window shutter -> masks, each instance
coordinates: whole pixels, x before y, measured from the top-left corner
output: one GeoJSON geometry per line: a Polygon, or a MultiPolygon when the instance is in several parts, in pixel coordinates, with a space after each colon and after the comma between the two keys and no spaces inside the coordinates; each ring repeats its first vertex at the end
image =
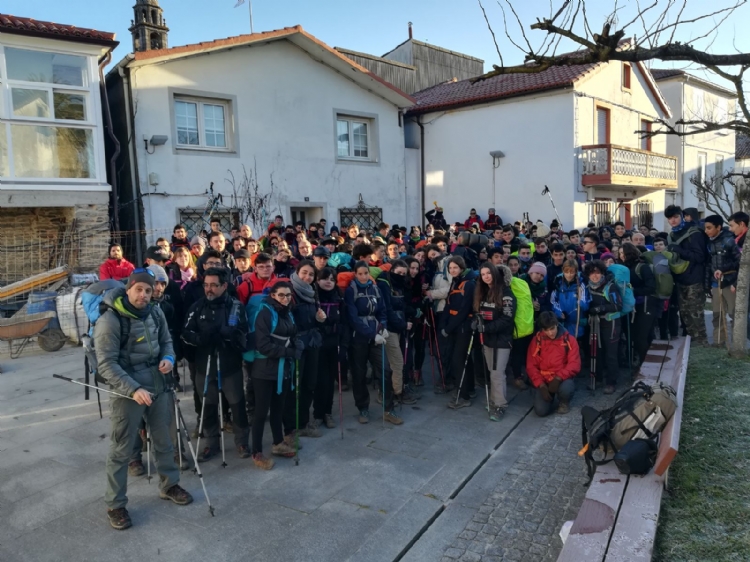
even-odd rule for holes
{"type": "MultiPolygon", "coordinates": [[[[640,147],[642,150],[651,151],[651,137],[641,137],[640,141],[641,146],[640,147]]],[[[652,125],[651,121],[645,120],[641,120],[641,125],[640,130],[645,131],[651,131],[652,125]]]]}
{"type": "Polygon", "coordinates": [[[597,144],[608,144],[608,110],[601,108],[597,108],[597,144]]]}

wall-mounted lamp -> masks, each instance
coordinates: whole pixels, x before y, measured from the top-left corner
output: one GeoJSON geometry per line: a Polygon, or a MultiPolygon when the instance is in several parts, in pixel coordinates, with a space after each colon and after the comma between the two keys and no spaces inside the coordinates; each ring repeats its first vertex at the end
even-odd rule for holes
{"type": "Polygon", "coordinates": [[[505,156],[504,152],[497,150],[499,151],[491,151],[490,154],[490,156],[494,157],[492,158],[496,160],[506,157],[505,156]]]}
{"type": "Polygon", "coordinates": [[[492,151],[489,153],[493,160],[493,178],[492,192],[493,209],[495,206],[496,198],[495,175],[495,170],[499,167],[500,159],[504,158],[505,156],[504,152],[498,150],[496,151],[492,151]]]}
{"type": "Polygon", "coordinates": [[[158,146],[165,145],[168,139],[168,136],[164,135],[154,135],[149,139],[149,144],[151,144],[151,146],[158,146]]]}

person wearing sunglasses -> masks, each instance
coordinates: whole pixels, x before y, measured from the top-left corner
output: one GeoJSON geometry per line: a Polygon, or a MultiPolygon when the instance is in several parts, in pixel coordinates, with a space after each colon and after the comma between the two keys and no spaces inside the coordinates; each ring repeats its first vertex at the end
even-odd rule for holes
{"type": "Polygon", "coordinates": [[[192,502],[192,496],[179,486],[180,474],[175,461],[170,429],[173,406],[165,375],[171,373],[175,360],[172,342],[164,312],[151,303],[155,282],[154,272],[140,268],[134,270],[128,279],[126,286],[113,289],[106,294],[102,302],[105,310],[97,322],[94,337],[99,372],[113,391],[130,398],[110,396],[111,443],[106,463],[107,487],[104,497],[110,526],[122,531],[133,525],[127,510],[127,487],[128,465],[139,436],[140,424],[145,415],[153,445],[159,477],[160,496],[182,506],[192,502]]]}
{"type": "Polygon", "coordinates": [[[248,442],[249,428],[245,406],[243,383],[242,354],[247,348],[248,323],[244,306],[228,294],[229,274],[225,268],[214,267],[207,270],[203,279],[205,297],[197,301],[188,311],[182,335],[183,342],[196,348],[195,355],[196,375],[195,386],[203,392],[208,378],[207,392],[203,396],[203,426],[207,441],[205,449],[199,452],[198,461],[205,462],[220,452],[220,429],[218,407],[221,393],[225,396],[231,411],[232,431],[239,458],[250,458],[248,442]],[[221,392],[219,392],[218,376],[221,376],[221,392]]]}

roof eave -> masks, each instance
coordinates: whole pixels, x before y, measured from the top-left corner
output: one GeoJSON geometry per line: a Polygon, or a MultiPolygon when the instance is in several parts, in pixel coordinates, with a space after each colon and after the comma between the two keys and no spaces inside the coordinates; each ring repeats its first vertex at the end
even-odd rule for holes
{"type": "Polygon", "coordinates": [[[62,41],[78,43],[98,45],[105,48],[103,54],[113,50],[119,45],[119,41],[99,39],[83,36],[50,34],[46,32],[19,28],[13,29],[4,28],[0,30],[0,34],[5,33],[12,35],[16,35],[62,41]]]}

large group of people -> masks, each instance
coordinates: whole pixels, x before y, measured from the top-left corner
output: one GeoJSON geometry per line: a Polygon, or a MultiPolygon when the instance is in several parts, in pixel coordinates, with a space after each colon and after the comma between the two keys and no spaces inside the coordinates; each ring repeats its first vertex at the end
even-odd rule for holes
{"type": "Polygon", "coordinates": [[[591,364],[590,389],[610,394],[631,380],[619,373],[627,367],[634,378],[654,338],[670,339],[687,332],[695,345],[708,345],[703,313],[707,294],[714,308],[714,346],[727,344],[726,315],[733,318],[739,257],[748,228],[748,214],[738,212],[725,223],[718,215],[700,219],[695,209],[666,208],[667,232],[644,224],[629,231],[623,223],[565,231],[557,221],[504,224],[493,208],[484,222],[474,208],[466,221],[448,225],[439,206],[428,212],[426,228],[381,224],[368,231],[355,224],[328,228],[325,220],[287,225],[280,215],[256,238],[248,225],[237,225],[225,236],[218,219],[210,221],[211,231],[190,238],[184,225],[176,225],[171,241],[160,237],[147,251],[142,269],[124,260],[121,246],[112,244],[100,277],[124,282],[105,298],[105,311],[93,334],[101,373],[113,388],[132,399],[112,398],[113,443],[108,460],[108,490],[105,498],[112,527],[123,529],[131,524],[126,508],[126,474],[142,475],[140,420],[147,412],[164,498],[179,504],[190,503],[190,495],[180,487],[177,467],[186,461],[175,452],[175,422],[165,424],[171,408],[164,389],[191,381],[196,419],[195,435],[206,438],[196,460],[205,463],[221,453],[221,432],[232,433],[237,455],[268,471],[275,465],[272,457],[292,458],[303,445],[299,438],[315,438],[338,425],[333,410],[336,388],[354,401],[361,425],[376,417],[396,426],[406,422],[396,405],[417,403],[427,377],[435,393],[447,395],[450,409],[471,407],[481,387],[480,403],[492,421],[500,421],[508,405],[507,384],[523,391],[533,386],[536,415],[567,414],[582,362],[591,364]],[[272,439],[271,457],[263,448],[265,420],[269,419],[272,439]],[[177,364],[184,358],[188,372],[179,374],[177,364]],[[123,321],[133,325],[123,337],[123,321]]]}

